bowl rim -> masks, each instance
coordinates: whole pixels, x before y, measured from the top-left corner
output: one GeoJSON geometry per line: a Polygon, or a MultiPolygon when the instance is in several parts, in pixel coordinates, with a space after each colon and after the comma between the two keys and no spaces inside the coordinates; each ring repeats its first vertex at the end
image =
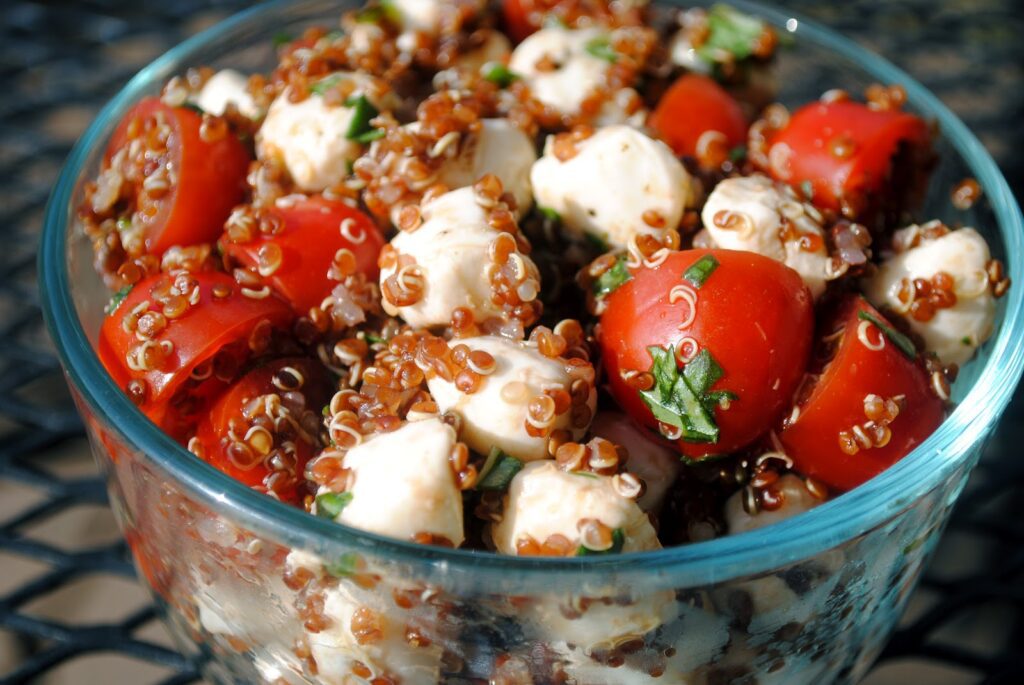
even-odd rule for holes
{"type": "MultiPolygon", "coordinates": [[[[503,556],[487,552],[433,548],[369,533],[319,518],[251,490],[193,456],[143,416],[104,371],[81,325],[69,287],[67,247],[76,183],[94,146],[103,144],[110,123],[157,83],[184,66],[189,55],[203,46],[220,42],[256,23],[295,7],[313,7],[319,0],[275,0],[240,12],[172,48],[143,69],[107,103],[75,145],[59,175],[47,205],[39,253],[38,278],[44,319],[62,364],[85,412],[90,412],[190,493],[257,533],[271,537],[285,545],[311,550],[338,548],[434,568],[449,575],[464,571],[546,581],[638,572],[663,574],[676,584],[699,583],[761,573],[799,559],[808,558],[884,525],[948,478],[992,429],[1011,397],[1024,367],[1024,345],[1017,343],[1024,333],[1024,289],[1012,287],[1005,300],[1004,318],[994,339],[990,340],[991,355],[971,390],[941,426],[909,455],[868,482],[804,514],[760,530],[660,550],[601,557],[559,559],[503,556]]],[[[988,197],[1005,246],[1009,274],[1024,274],[1024,221],[1008,184],[988,152],[960,120],[930,92],[893,64],[842,36],[794,12],[746,0],[728,0],[733,6],[761,17],[779,29],[838,53],[881,82],[903,84],[911,107],[937,120],[944,137],[964,160],[988,197]]],[[[334,2],[339,11],[348,3],[334,2]]]]}

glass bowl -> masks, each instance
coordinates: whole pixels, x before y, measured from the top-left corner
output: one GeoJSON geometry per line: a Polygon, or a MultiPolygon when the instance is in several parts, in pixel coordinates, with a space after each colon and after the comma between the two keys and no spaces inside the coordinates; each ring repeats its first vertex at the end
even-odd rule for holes
{"type": "MultiPolygon", "coordinates": [[[[1016,286],[999,303],[997,333],[963,370],[953,392],[958,407],[938,430],[901,462],[860,487],[800,516],[758,531],[660,551],[591,558],[516,558],[414,545],[339,526],[256,493],[198,460],[144,418],[104,371],[93,350],[108,296],[91,266],[90,247],[73,216],[86,180],[96,172],[110,131],[131,105],[189,66],[206,64],[252,70],[272,64],[272,36],[314,23],[334,24],[345,2],[274,2],[251,9],[178,46],[145,68],[108,104],[71,153],[50,199],[40,253],[40,285],[45,316],[88,430],[95,457],[108,478],[111,500],[140,572],[163,607],[178,646],[197,652],[206,677],[214,683],[469,683],[765,683],[854,682],[863,675],[886,642],[996,421],[1010,399],[1024,364],[1023,290],[1016,286]]],[[[938,122],[940,159],[921,218],[976,226],[1018,282],[1024,269],[1022,218],[1005,181],[979,142],[943,104],[899,69],[842,37],[784,10],[733,0],[739,8],[762,17],[794,40],[778,59],[779,100],[798,105],[835,86],[859,93],[871,82],[903,84],[910,109],[938,122]],[[967,212],[952,208],[949,190],[967,175],[979,180],[984,197],[967,212]]]]}

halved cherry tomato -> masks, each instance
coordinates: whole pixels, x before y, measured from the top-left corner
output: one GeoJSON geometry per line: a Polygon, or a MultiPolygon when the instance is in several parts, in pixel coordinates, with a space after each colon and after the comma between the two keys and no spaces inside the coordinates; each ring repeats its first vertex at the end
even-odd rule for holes
{"type": "Polygon", "coordinates": [[[926,146],[929,136],[927,125],[920,117],[900,111],[877,111],[857,102],[843,101],[830,103],[818,102],[806,105],[792,114],[787,125],[781,130],[769,136],[769,171],[777,179],[795,185],[809,183],[813,191],[813,203],[826,209],[839,210],[846,206],[845,214],[854,219],[867,202],[870,194],[880,190],[890,174],[893,159],[902,142],[926,146]]]}
{"type": "Polygon", "coordinates": [[[98,346],[99,357],[114,380],[134,398],[147,416],[178,439],[182,437],[178,418],[197,411],[220,390],[230,377],[253,352],[249,347],[258,343],[253,337],[254,331],[261,334],[263,343],[271,329],[287,326],[294,317],[288,304],[268,291],[243,294],[242,289],[230,276],[219,272],[181,273],[176,275],[158,274],[139,282],[102,324],[98,346]],[[201,369],[200,378],[191,378],[203,362],[210,362],[211,369],[201,369]],[[174,397],[188,383],[189,397],[174,397]],[[128,391],[132,381],[135,392],[128,391]]]}
{"type": "Polygon", "coordinates": [[[192,448],[208,463],[246,485],[293,504],[301,503],[305,466],[319,448],[317,436],[320,420],[320,409],[329,399],[331,390],[325,370],[320,364],[305,358],[287,358],[273,361],[246,374],[218,399],[198,426],[192,448]]]}
{"type": "Polygon", "coordinates": [[[261,236],[243,244],[230,242],[225,236],[223,243],[228,254],[244,266],[257,269],[264,265],[264,280],[288,300],[300,315],[321,304],[337,283],[328,276],[337,251],[347,249],[354,255],[356,269],[374,282],[379,274],[377,261],[380,250],[385,243],[382,233],[367,215],[343,202],[313,195],[267,211],[281,220],[282,230],[272,235],[261,236]]]}
{"type": "Polygon", "coordinates": [[[146,251],[159,256],[171,246],[213,242],[218,237],[231,210],[243,198],[246,175],[251,156],[239,139],[228,130],[216,140],[206,140],[200,135],[203,117],[189,108],[168,106],[157,97],[141,100],[125,117],[114,132],[106,152],[106,163],[110,162],[118,152],[135,140],[156,140],[161,127],[166,126],[166,141],[160,147],[166,149],[156,159],[150,154],[144,163],[145,174],[152,173],[150,166],[162,165],[168,170],[166,190],[157,195],[140,186],[136,189],[136,216],[145,226],[146,251]]]}
{"type": "Polygon", "coordinates": [[[515,42],[520,42],[537,30],[540,24],[538,20],[531,19],[530,14],[533,10],[534,0],[502,0],[502,15],[506,32],[515,42]]]}
{"type": "Polygon", "coordinates": [[[649,118],[648,123],[673,150],[679,156],[693,156],[703,163],[703,158],[709,157],[709,147],[713,146],[726,153],[746,141],[747,123],[741,108],[734,98],[711,78],[697,74],[686,74],[676,80],[664,94],[649,118]],[[718,132],[718,136],[711,134],[700,141],[709,132],[718,132]]]}
{"type": "Polygon", "coordinates": [[[674,368],[687,368],[678,360],[707,352],[722,370],[721,378],[706,388],[711,393],[726,391],[732,394],[714,402],[705,397],[704,406],[720,433],[714,442],[675,441],[680,452],[691,459],[727,453],[746,446],[766,432],[787,408],[805,370],[813,336],[812,296],[795,271],[772,259],[754,253],[722,250],[690,250],[672,253],[659,267],[641,269],[609,295],[601,321],[600,344],[612,394],[622,408],[637,422],[656,429],[659,424],[641,393],[642,386],[637,375],[654,372],[650,346],[683,348],[674,368]],[[703,263],[705,272],[716,262],[699,287],[683,278],[703,263]]]}
{"type": "Polygon", "coordinates": [[[944,404],[931,388],[930,378],[919,359],[912,359],[870,319],[892,328],[883,316],[861,297],[851,297],[840,306],[838,317],[823,331],[827,335],[842,331],[834,352],[805,398],[798,398],[796,418],[785,425],[778,435],[797,470],[840,490],[850,489],[866,481],[903,457],[937,428],[944,418],[944,404]]]}

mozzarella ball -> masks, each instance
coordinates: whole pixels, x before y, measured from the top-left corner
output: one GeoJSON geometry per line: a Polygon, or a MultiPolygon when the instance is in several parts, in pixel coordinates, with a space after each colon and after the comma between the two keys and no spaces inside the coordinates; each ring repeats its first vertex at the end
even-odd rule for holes
{"type": "Polygon", "coordinates": [[[598,129],[592,136],[576,143],[576,155],[562,162],[555,154],[555,137],[549,137],[542,157],[532,167],[531,180],[537,205],[555,210],[568,230],[577,234],[591,234],[615,248],[625,248],[637,233],[658,235],[678,225],[690,196],[691,177],[667,146],[628,126],[619,125],[598,129]],[[643,218],[646,212],[659,216],[661,227],[650,226],[643,218]]]}
{"type": "MultiPolygon", "coordinates": [[[[455,411],[461,418],[460,439],[477,452],[487,454],[494,446],[524,462],[548,458],[548,436],[530,436],[527,431],[528,407],[532,399],[548,390],[559,389],[569,392],[574,380],[562,361],[544,356],[532,345],[498,336],[482,336],[457,340],[472,350],[483,350],[495,359],[495,370],[484,378],[478,389],[470,394],[463,393],[454,384],[439,377],[427,380],[429,391],[442,412],[455,411]]],[[[570,429],[574,439],[580,439],[588,426],[572,426],[572,408],[555,417],[549,430],[570,429]]],[[[596,391],[591,388],[587,404],[591,416],[596,404],[596,391]]]]}
{"type": "Polygon", "coordinates": [[[241,114],[252,119],[258,119],[262,114],[248,90],[248,78],[235,70],[226,69],[218,72],[209,79],[195,97],[194,101],[197,106],[205,112],[219,116],[223,114],[229,104],[234,104],[241,114]]]}
{"type": "Polygon", "coordinates": [[[410,31],[419,31],[430,34],[436,33],[439,28],[442,16],[442,11],[445,3],[438,0],[387,0],[388,8],[394,11],[404,29],[410,31]]]}
{"type": "Polygon", "coordinates": [[[784,474],[771,487],[783,495],[783,505],[775,510],[761,510],[754,514],[747,513],[743,506],[743,490],[739,491],[730,496],[724,506],[724,513],[729,534],[736,534],[758,529],[784,520],[801,513],[808,511],[823,502],[810,493],[802,479],[794,474],[784,474]]]}
{"type": "Polygon", "coordinates": [[[335,519],[337,523],[403,540],[410,540],[418,533],[423,532],[446,538],[457,548],[464,540],[462,499],[449,462],[456,440],[454,429],[436,418],[408,423],[394,431],[373,436],[348,451],[342,465],[351,471],[354,479],[348,490],[351,500],[335,519]]]}
{"type": "Polygon", "coordinates": [[[593,434],[625,448],[628,454],[626,465],[627,470],[642,479],[646,485],[645,493],[636,501],[642,510],[650,512],[659,511],[669,489],[675,481],[681,469],[680,457],[676,452],[651,439],[646,432],[620,413],[606,411],[598,414],[591,425],[593,434]]]}
{"type": "Polygon", "coordinates": [[[702,211],[702,221],[714,245],[720,248],[754,252],[782,262],[799,273],[815,298],[819,297],[826,289],[826,267],[829,260],[819,214],[815,209],[797,200],[794,193],[786,186],[775,183],[766,176],[757,174],[749,177],[728,178],[717,184],[707,200],[702,211]]]}
{"type": "Polygon", "coordinates": [[[581,544],[578,523],[584,519],[595,519],[611,529],[622,529],[624,536],[623,552],[661,549],[660,543],[650,520],[633,499],[620,495],[614,486],[612,477],[594,474],[562,471],[553,459],[528,463],[513,479],[506,494],[502,520],[491,526],[492,539],[499,553],[515,555],[517,542],[523,539],[531,538],[541,544],[551,535],[559,534],[567,538],[574,548],[581,544]]]}
{"type": "Polygon", "coordinates": [[[942,362],[961,365],[968,361],[979,346],[989,339],[995,319],[995,300],[988,282],[987,265],[992,257],[985,239],[973,228],[962,228],[937,237],[921,234],[917,226],[900,232],[893,238],[896,245],[906,236],[908,230],[918,229],[920,243],[885,260],[874,275],[861,284],[868,298],[875,306],[886,306],[898,313],[909,313],[909,303],[901,300],[901,290],[907,287],[913,292],[912,281],[919,278],[929,280],[941,272],[953,278],[953,292],[956,295],[956,304],[948,308],[936,309],[934,317],[922,322],[909,315],[904,316],[912,330],[923,338],[927,349],[937,354],[942,362]]]}
{"type": "MultiPolygon", "coordinates": [[[[489,225],[486,211],[477,203],[472,187],[465,187],[447,193],[425,204],[421,210],[422,223],[413,231],[401,231],[391,240],[391,245],[400,256],[398,262],[381,269],[380,280],[383,289],[386,281],[403,268],[422,288],[422,296],[411,304],[400,306],[393,303],[385,293],[382,302],[385,311],[392,316],[399,316],[413,327],[427,327],[449,324],[454,309],[468,307],[477,322],[505,316],[501,306],[491,300],[492,289],[489,274],[492,263],[490,248],[500,233],[489,225]],[[402,266],[402,256],[414,259],[415,266],[402,266]]],[[[527,277],[524,283],[539,292],[539,272],[530,258],[516,252],[527,277]]],[[[405,283],[409,279],[398,277],[396,282],[405,283]]]]}
{"type": "MultiPolygon", "coordinates": [[[[347,137],[357,109],[347,104],[330,105],[321,95],[314,92],[300,102],[291,102],[289,88],[274,100],[257,135],[257,154],[262,159],[276,159],[282,162],[299,189],[310,192],[318,192],[341,182],[348,174],[349,165],[362,154],[362,144],[347,137]]],[[[379,95],[383,87],[372,78],[361,74],[337,72],[320,80],[335,79],[351,80],[355,88],[351,96],[364,95],[379,110],[388,108],[390,98],[379,95]]]]}
{"type": "Polygon", "coordinates": [[[456,156],[447,161],[440,169],[438,180],[451,189],[470,186],[486,174],[493,174],[500,179],[505,190],[515,197],[518,215],[525,213],[532,204],[532,194],[530,180],[531,169],[538,156],[529,137],[507,119],[482,119],[482,128],[479,133],[467,136],[459,143],[456,156]]]}
{"type": "Polygon", "coordinates": [[[479,47],[459,55],[455,61],[455,67],[468,71],[479,71],[489,63],[506,63],[511,55],[512,45],[508,38],[501,32],[497,30],[490,30],[483,42],[479,47]]]}

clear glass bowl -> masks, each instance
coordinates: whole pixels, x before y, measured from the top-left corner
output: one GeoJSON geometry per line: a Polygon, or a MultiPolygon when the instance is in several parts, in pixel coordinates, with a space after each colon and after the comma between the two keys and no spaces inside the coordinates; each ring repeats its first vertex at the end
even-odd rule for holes
{"type": "MultiPolygon", "coordinates": [[[[95,457],[108,476],[112,503],[141,573],[166,609],[167,621],[182,649],[197,649],[210,682],[338,683],[395,682],[602,683],[765,683],[854,682],[864,674],[891,632],[990,432],[1011,396],[1024,364],[1023,290],[1017,285],[999,304],[997,334],[963,370],[954,390],[958,406],[938,431],[901,462],[866,484],[803,515],[755,532],[665,550],[606,558],[530,559],[424,547],[346,528],[260,496],[196,459],[145,419],[107,376],[93,350],[107,295],[92,268],[89,246],[73,218],[85,182],[97,170],[107,137],[127,109],[142,96],[157,93],[164,80],[194,64],[265,70],[273,61],[272,36],[313,23],[334,23],[345,3],[312,0],[298,3],[277,2],[249,10],[180,45],[140,72],[105,108],[74,149],[50,198],[40,255],[40,280],[45,316],[90,435],[95,457]]],[[[911,109],[939,123],[941,159],[921,218],[977,226],[1018,283],[1024,270],[1022,219],[1007,184],[979,142],[947,108],[903,72],[844,38],[790,13],[737,0],[730,2],[766,19],[795,40],[779,57],[779,100],[796,105],[836,86],[860,93],[869,82],[902,83],[911,109]],[[968,175],[980,181],[985,198],[966,213],[950,205],[951,186],[968,175]]]]}

